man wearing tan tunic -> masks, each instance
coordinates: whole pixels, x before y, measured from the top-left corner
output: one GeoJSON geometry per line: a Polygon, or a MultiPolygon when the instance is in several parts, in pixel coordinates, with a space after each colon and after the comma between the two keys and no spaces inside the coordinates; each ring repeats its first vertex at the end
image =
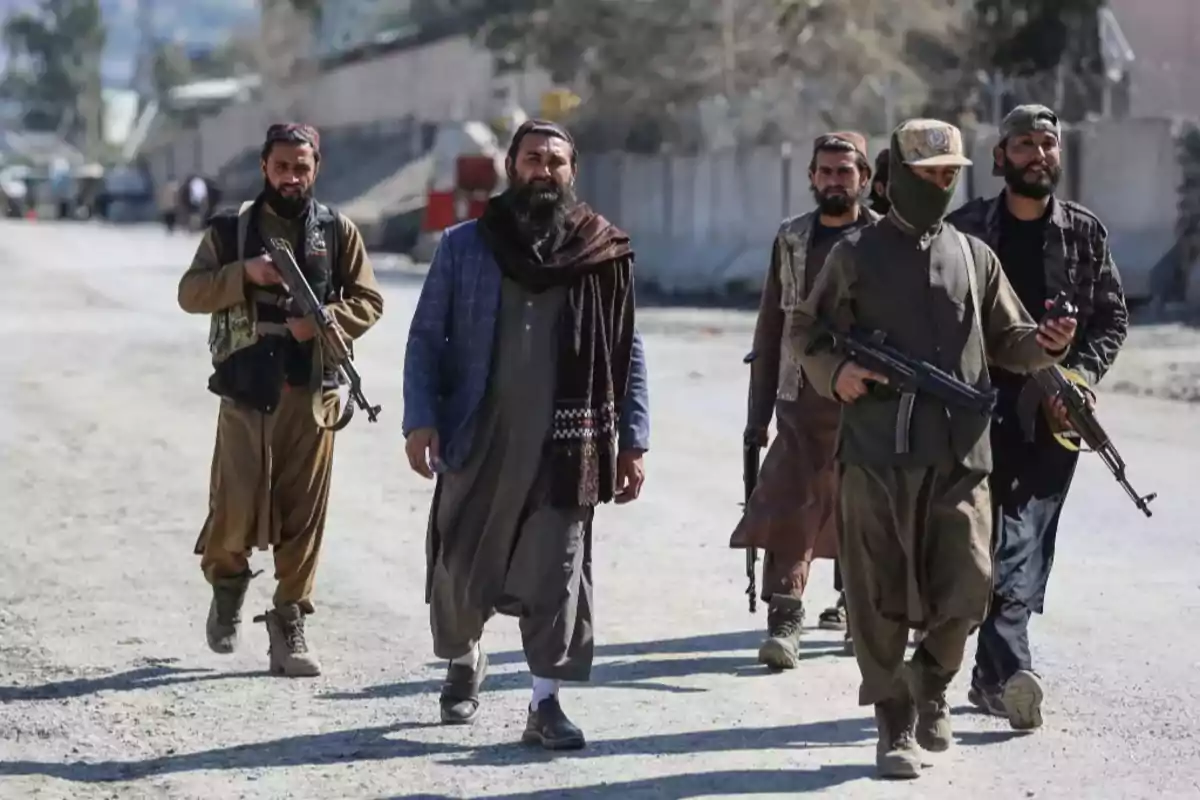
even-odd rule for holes
{"type": "Polygon", "coordinates": [[[992,467],[988,416],[910,388],[889,388],[884,377],[823,346],[812,325],[817,319],[837,328],[881,332],[894,349],[937,368],[980,392],[990,389],[989,363],[1022,374],[1056,363],[1067,351],[1077,328],[1073,317],[1034,323],[987,245],[943,222],[965,159],[959,129],[938,120],[909,120],[892,132],[888,194],[892,206],[884,220],[845,237],[831,252],[811,294],[793,319],[792,336],[812,385],[825,397],[843,403],[836,454],[840,463],[841,517],[839,555],[856,658],[862,676],[858,703],[875,707],[878,735],[876,762],[881,777],[916,778],[923,764],[917,746],[936,752],[950,748],[952,737],[946,687],[961,668],[968,633],[984,619],[991,594],[991,512],[987,477],[992,467]],[[909,629],[926,631],[909,664],[904,661],[909,629]]]}
{"type": "Polygon", "coordinates": [[[185,312],[212,315],[210,342],[215,367],[208,388],[221,398],[212,466],[208,515],[195,547],[205,577],[214,589],[205,633],[211,650],[229,654],[237,646],[242,604],[252,576],[248,560],[253,550],[273,549],[276,584],[273,607],[260,618],[268,628],[270,672],[292,676],[320,674],[320,663],[305,641],[304,617],[315,612],[312,597],[329,496],[334,434],[328,427],[338,418],[337,374],[323,361],[314,320],[290,315],[279,274],[264,251],[272,237],[289,240],[301,270],[348,340],[358,339],[381,318],[383,302],[359,232],[351,221],[313,200],[312,189],[319,166],[319,136],[313,128],[301,125],[272,125],[261,153],[265,184],[259,197],[239,210],[216,214],[179,286],[178,303],[185,312]]]}
{"type": "Polygon", "coordinates": [[[795,668],[804,619],[803,598],[813,558],[835,558],[837,545],[837,480],[834,448],[840,409],[837,403],[820,396],[802,375],[798,356],[784,336],[787,320],[811,289],[829,251],[843,236],[880,218],[859,202],[872,177],[864,137],[854,132],[835,132],[816,138],[808,175],[817,209],[785,221],[776,236],[755,330],[746,440],[761,447],[767,444],[768,428],[774,409],[778,432],[766,455],[757,486],[729,542],[732,548],[756,547],[765,550],[762,580],[762,600],[768,603],[768,637],[757,654],[759,662],[778,670],[795,668]]]}

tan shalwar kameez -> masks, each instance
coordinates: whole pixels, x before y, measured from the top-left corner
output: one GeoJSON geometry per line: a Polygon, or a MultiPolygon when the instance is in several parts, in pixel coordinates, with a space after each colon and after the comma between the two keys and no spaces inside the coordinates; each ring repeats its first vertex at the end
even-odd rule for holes
{"type": "MultiPolygon", "coordinates": [[[[991,589],[991,524],[987,477],[991,467],[988,418],[918,393],[905,437],[898,428],[900,402],[895,396],[869,395],[843,407],[838,449],[841,472],[842,519],[839,557],[847,598],[849,624],[862,677],[859,699],[864,706],[900,697],[906,690],[903,662],[909,627],[927,631],[919,647],[935,660],[946,680],[960,669],[969,631],[985,617],[991,589]]],[[[1037,328],[1005,277],[995,254],[978,239],[968,238],[969,266],[953,228],[944,224],[935,234],[917,238],[892,217],[843,239],[834,249],[792,333],[801,349],[811,341],[806,319],[821,317],[840,327],[855,325],[886,331],[891,345],[914,358],[922,359],[977,387],[988,387],[987,361],[1016,372],[1027,372],[1056,362],[1036,341],[1037,328]],[[971,281],[977,285],[979,316],[975,312],[971,281]]],[[[803,358],[814,387],[831,400],[844,355],[819,352],[803,358]]]]}
{"type": "MultiPolygon", "coordinates": [[[[208,514],[195,547],[207,581],[244,574],[253,549],[273,549],[277,585],[274,597],[276,608],[294,602],[310,615],[314,610],[312,594],[328,504],[334,440],[333,432],[319,429],[314,419],[312,396],[306,387],[285,386],[278,408],[269,415],[221,399],[211,474],[208,514]]],[[[383,300],[359,230],[350,220],[340,216],[340,252],[332,259],[334,269],[341,270],[342,300],[327,307],[334,319],[351,341],[361,336],[382,316],[383,300]]],[[[192,264],[179,283],[178,304],[189,313],[210,314],[246,301],[248,288],[243,259],[221,265],[211,228],[202,240],[192,264]]],[[[264,203],[259,219],[261,237],[299,240],[303,222],[278,216],[264,203]]],[[[323,398],[327,425],[335,421],[340,405],[336,391],[325,389],[323,398]]]]}
{"type": "Polygon", "coordinates": [[[465,655],[481,637],[487,620],[496,612],[518,617],[528,667],[535,677],[583,682],[589,678],[593,653],[591,554],[592,507],[558,508],[547,504],[547,460],[543,458],[552,420],[558,338],[556,331],[567,295],[564,286],[535,294],[506,278],[502,282],[500,311],[488,386],[477,418],[471,452],[463,469],[440,476],[431,513],[431,538],[438,543],[432,573],[430,609],[435,655],[446,660],[465,655]]]}

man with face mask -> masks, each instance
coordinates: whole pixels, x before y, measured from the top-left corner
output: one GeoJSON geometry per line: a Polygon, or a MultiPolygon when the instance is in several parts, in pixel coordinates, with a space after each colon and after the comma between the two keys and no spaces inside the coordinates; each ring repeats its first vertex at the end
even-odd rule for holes
{"type": "Polygon", "coordinates": [[[404,431],[410,468],[429,480],[437,476],[427,535],[427,585],[434,653],[449,663],[439,702],[443,724],[466,724],[475,720],[489,660],[481,644],[485,623],[496,613],[518,617],[525,655],[534,682],[523,741],[554,750],[583,748],[585,735],[565,716],[558,698],[560,681],[587,681],[593,660],[591,555],[593,511],[600,503],[635,501],[643,483],[642,455],[648,448],[646,369],[634,316],[633,252],[627,235],[574,197],[577,154],[568,131],[552,122],[530,119],[516,130],[505,162],[510,188],[489,202],[481,218],[447,229],[435,254],[412,320],[404,368],[404,431]]]}
{"type": "MultiPolygon", "coordinates": [[[[1004,176],[1006,187],[997,197],[972,201],[948,217],[955,226],[984,240],[998,253],[1005,273],[1030,314],[1063,289],[1078,307],[1079,332],[1062,363],[1094,387],[1111,367],[1127,334],[1128,316],[1121,282],[1108,245],[1106,229],[1092,212],[1076,203],[1054,196],[1062,174],[1060,122],[1050,108],[1027,104],[1011,111],[1001,125],[1001,138],[994,151],[994,174],[1004,176]]],[[[1059,521],[1079,455],[1059,445],[1045,416],[1035,413],[1031,436],[1027,436],[1018,410],[1030,380],[1002,369],[994,369],[992,378],[999,392],[998,419],[991,432],[994,461],[992,499],[996,522],[994,549],[994,591],[989,613],[980,629],[969,698],[979,709],[1008,718],[1013,729],[1026,730],[1040,727],[1043,687],[1033,668],[1027,630],[1032,613],[1042,613],[1059,521]]]]}
{"type": "Polygon", "coordinates": [[[892,206],[883,221],[851,234],[834,247],[791,332],[812,385],[825,396],[843,404],[837,454],[841,467],[841,517],[839,556],[856,659],[862,676],[858,702],[874,706],[878,728],[877,767],[882,777],[915,778],[923,765],[914,742],[929,751],[945,751],[953,741],[945,690],[961,666],[968,634],[985,617],[991,589],[991,524],[987,477],[992,467],[987,416],[944,403],[927,394],[889,391],[885,379],[837,353],[816,349],[812,320],[820,319],[841,330],[854,326],[883,333],[891,346],[983,390],[989,386],[988,362],[1022,374],[1054,363],[1064,355],[1076,328],[1070,316],[1035,324],[1004,275],[990,247],[944,223],[965,159],[960,130],[943,121],[919,119],[903,122],[891,136],[888,196],[892,206]],[[925,631],[909,664],[904,659],[909,629],[925,631]]]}
{"type": "Polygon", "coordinates": [[[320,161],[319,134],[308,125],[279,124],[269,127],[261,154],[264,187],[256,200],[214,215],[178,290],[178,304],[188,313],[212,315],[210,343],[214,368],[208,388],[221,398],[210,488],[209,512],[194,550],[213,592],[206,628],[207,644],[217,653],[230,653],[237,647],[243,601],[252,576],[248,559],[254,549],[273,549],[276,584],[273,607],[255,620],[267,623],[271,672],[291,676],[319,675],[320,665],[305,636],[304,619],[315,611],[312,597],[329,496],[334,435],[330,428],[338,417],[337,373],[323,363],[314,320],[290,314],[280,275],[265,250],[273,237],[289,241],[306,278],[348,340],[360,338],[382,315],[383,301],[359,231],[350,220],[312,199],[320,161]]]}
{"type": "MultiPolygon", "coordinates": [[[[809,174],[816,209],[783,222],[775,239],[754,336],[746,441],[753,446],[766,446],[773,411],[777,421],[777,435],[765,457],[757,485],[729,542],[732,548],[763,548],[762,599],[768,603],[767,638],[759,650],[758,661],[776,670],[796,668],[804,618],[803,598],[812,559],[836,557],[837,482],[834,446],[840,408],[817,393],[801,373],[799,357],[784,334],[788,318],[808,294],[829,250],[845,235],[880,218],[860,203],[871,176],[864,137],[855,132],[834,132],[815,139],[809,174]]],[[[841,621],[841,608],[826,609],[821,618],[841,621]]]]}

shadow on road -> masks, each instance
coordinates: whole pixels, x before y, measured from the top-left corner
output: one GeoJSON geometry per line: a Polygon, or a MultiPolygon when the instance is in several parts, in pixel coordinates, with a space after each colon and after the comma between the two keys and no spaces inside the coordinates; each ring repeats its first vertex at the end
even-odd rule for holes
{"type": "MultiPolygon", "coordinates": [[[[766,676],[771,673],[757,663],[753,654],[731,656],[704,655],[696,658],[652,659],[639,658],[595,664],[590,682],[578,684],[579,688],[596,687],[640,689],[676,693],[704,693],[703,688],[675,686],[659,682],[662,678],[676,678],[705,674],[725,674],[745,677],[766,676]]],[[[677,655],[749,650],[756,651],[764,636],[762,631],[746,631],[648,642],[602,645],[596,648],[596,657],[632,657],[659,654],[677,655]]],[[[426,694],[435,695],[443,682],[440,678],[383,684],[352,692],[339,692],[320,695],[323,700],[366,700],[400,698],[426,694]]],[[[529,676],[523,673],[490,674],[485,683],[485,691],[501,691],[528,688],[529,676]]],[[[800,660],[841,652],[840,646],[802,639],[800,660]]],[[[522,650],[489,654],[489,665],[496,666],[526,663],[522,650]]],[[[430,662],[429,667],[442,668],[446,662],[430,662]]]]}
{"type": "MultiPolygon", "coordinates": [[[[702,796],[750,796],[764,794],[789,794],[822,791],[857,780],[872,778],[873,768],[855,765],[831,765],[812,770],[736,770],[675,775],[642,780],[571,788],[560,788],[503,795],[486,795],[487,800],[562,798],[589,800],[600,798],[654,798],[658,800],[681,800],[702,796]]],[[[386,800],[451,800],[452,795],[414,794],[391,797],[386,800]]]]}
{"type": "Polygon", "coordinates": [[[0,702],[39,701],[79,697],[104,692],[117,692],[154,689],[165,686],[192,683],[203,681],[233,679],[266,675],[267,671],[227,673],[204,669],[173,667],[160,664],[138,668],[119,673],[92,678],[71,679],[34,686],[0,686],[0,702]]]}
{"type": "MultiPolygon", "coordinates": [[[[140,761],[121,761],[61,763],[25,761],[0,762],[0,776],[43,776],[77,782],[127,781],[163,775],[206,770],[240,770],[385,761],[394,759],[448,756],[447,762],[459,766],[508,766],[539,763],[564,758],[584,760],[614,756],[653,756],[792,748],[815,748],[854,745],[874,737],[874,721],[866,719],[820,721],[767,728],[743,728],[650,735],[621,739],[592,741],[585,750],[559,755],[517,743],[481,747],[451,743],[423,742],[392,736],[403,731],[439,727],[434,723],[407,723],[300,736],[193,753],[167,755],[140,761]]],[[[840,783],[870,774],[865,766],[829,768],[813,772],[796,772],[787,791],[795,791],[804,780],[821,781],[821,775],[840,783]]],[[[673,780],[665,779],[593,788],[597,791],[616,791],[602,796],[629,796],[621,792],[673,780]]],[[[707,785],[712,776],[686,776],[695,781],[694,789],[707,785]]],[[[722,784],[731,790],[736,782],[732,778],[722,784]]],[[[739,794],[748,790],[749,784],[740,785],[739,794]]],[[[752,777],[760,773],[735,773],[752,777]]],[[[814,788],[831,784],[815,783],[814,788]]],[[[668,794],[680,798],[686,794],[668,794]]]]}

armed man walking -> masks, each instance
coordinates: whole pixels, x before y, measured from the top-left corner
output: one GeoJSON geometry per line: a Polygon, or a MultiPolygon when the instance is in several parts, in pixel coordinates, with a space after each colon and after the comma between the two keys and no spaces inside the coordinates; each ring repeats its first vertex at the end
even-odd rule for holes
{"type": "MultiPolygon", "coordinates": [[[[874,174],[872,178],[869,199],[871,210],[879,215],[886,215],[890,209],[890,203],[887,198],[890,150],[884,147],[876,156],[874,174]]],[[[820,627],[833,630],[846,630],[845,649],[848,654],[853,654],[853,641],[847,625],[845,606],[845,594],[839,561],[834,560],[834,589],[840,594],[836,608],[823,612],[819,621],[820,627]]],[[[919,642],[920,631],[916,631],[916,641],[919,642]]]]}
{"type": "MultiPolygon", "coordinates": [[[[785,336],[788,319],[806,297],[830,249],[845,235],[880,218],[860,202],[872,177],[865,138],[855,132],[835,132],[816,138],[808,172],[817,209],[784,221],[776,237],[762,295],[754,337],[746,443],[766,447],[773,411],[777,422],[777,435],[766,454],[758,483],[730,540],[731,548],[763,548],[762,598],[768,605],[768,637],[758,652],[758,661],[777,670],[796,668],[805,615],[803,601],[813,558],[835,558],[837,551],[837,480],[834,448],[840,409],[838,404],[820,396],[801,373],[799,355],[785,336]]],[[[839,607],[824,611],[823,617],[841,618],[839,607]]]]}
{"type": "Polygon", "coordinates": [[[1070,345],[1077,323],[1069,316],[1035,324],[1005,277],[994,253],[979,240],[961,234],[943,221],[965,165],[960,130],[943,121],[919,119],[900,124],[891,137],[888,194],[892,206],[884,220],[847,236],[832,250],[812,292],[794,320],[794,345],[815,389],[843,405],[836,456],[841,464],[841,519],[839,555],[856,658],[862,676],[859,704],[874,706],[878,729],[877,768],[882,777],[915,778],[923,765],[918,748],[940,752],[951,746],[952,734],[946,689],[961,665],[969,632],[985,618],[991,587],[991,523],[987,476],[992,467],[986,412],[940,399],[929,386],[887,389],[889,378],[822,346],[821,325],[840,331],[880,331],[892,349],[979,394],[989,388],[988,362],[1019,373],[1054,364],[1070,345]],[[909,628],[926,631],[910,662],[904,660],[909,628]]]}
{"type": "Polygon", "coordinates": [[[215,214],[178,289],[178,303],[185,312],[212,315],[210,345],[214,367],[208,389],[221,398],[212,466],[208,515],[194,550],[213,592],[206,629],[209,647],[217,653],[232,653],[238,644],[241,611],[252,574],[248,560],[254,550],[273,549],[276,584],[272,609],[254,620],[267,623],[270,672],[292,676],[319,675],[320,663],[305,639],[305,616],[314,613],[313,590],[326,519],[331,478],[334,435],[331,430],[338,413],[337,379],[322,351],[314,319],[289,315],[281,275],[265,252],[271,239],[288,240],[303,274],[347,339],[358,339],[381,318],[384,303],[357,226],[312,197],[320,163],[319,134],[308,125],[280,124],[269,127],[260,156],[265,185],[255,201],[215,214]]]}
{"type": "MultiPolygon", "coordinates": [[[[1079,332],[1061,364],[1087,387],[1095,387],[1112,365],[1127,334],[1128,316],[1120,278],[1109,249],[1106,230],[1094,214],[1082,206],[1054,196],[1062,174],[1061,128],[1056,114],[1044,106],[1028,105],[1015,108],[1004,120],[994,154],[993,174],[1004,177],[1006,188],[996,197],[971,201],[948,217],[957,228],[979,237],[996,251],[1006,274],[1026,309],[1033,314],[1062,290],[1078,308],[1079,332]]],[[[1061,514],[1080,453],[1059,443],[1054,433],[1068,426],[1059,407],[1052,409],[1031,380],[997,367],[991,374],[998,393],[997,421],[991,432],[993,454],[992,499],[995,514],[994,589],[989,614],[980,629],[969,698],[973,704],[992,714],[1007,717],[1013,729],[1027,730],[1041,727],[1044,689],[1032,663],[1028,632],[1031,615],[1042,612],[1061,514]],[[1052,427],[1041,408],[1057,421],[1052,427]]]]}
{"type": "Polygon", "coordinates": [[[648,398],[642,344],[635,328],[633,255],[628,236],[574,197],[577,155],[570,133],[554,123],[530,119],[516,130],[505,162],[510,188],[490,201],[481,218],[447,229],[430,267],[410,328],[404,372],[406,450],[412,470],[427,478],[437,476],[427,536],[427,589],[434,653],[450,662],[439,702],[444,724],[471,723],[477,716],[489,658],[480,643],[486,622],[496,613],[518,617],[525,655],[534,683],[522,740],[554,750],[583,748],[585,736],[565,715],[559,700],[560,681],[588,681],[594,653],[591,561],[593,520],[597,505],[636,501],[643,483],[643,454],[648,448],[648,398]]]}

